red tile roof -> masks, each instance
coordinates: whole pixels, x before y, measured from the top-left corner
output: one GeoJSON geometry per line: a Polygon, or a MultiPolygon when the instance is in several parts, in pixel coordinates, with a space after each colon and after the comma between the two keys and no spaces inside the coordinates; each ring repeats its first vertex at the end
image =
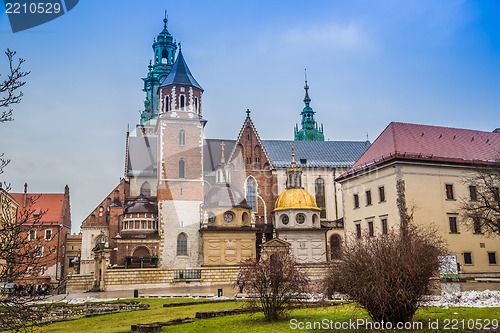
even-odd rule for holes
{"type": "MultiPolygon", "coordinates": [[[[42,217],[40,221],[42,223],[62,223],[62,214],[64,206],[64,193],[56,194],[40,194],[28,193],[27,197],[36,200],[30,209],[37,213],[41,211],[47,211],[42,217]]],[[[18,202],[20,206],[19,209],[22,209],[24,200],[24,193],[10,193],[13,198],[18,202]]]]}
{"type": "Polygon", "coordinates": [[[352,173],[386,161],[397,158],[404,159],[462,163],[487,164],[500,160],[500,133],[425,125],[391,122],[359,159],[355,163],[348,173],[352,173]]]}

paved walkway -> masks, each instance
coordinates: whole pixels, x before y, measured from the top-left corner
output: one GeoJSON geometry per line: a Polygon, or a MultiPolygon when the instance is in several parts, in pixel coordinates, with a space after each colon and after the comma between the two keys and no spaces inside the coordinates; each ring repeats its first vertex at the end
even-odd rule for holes
{"type": "MultiPolygon", "coordinates": [[[[211,286],[197,286],[175,287],[148,289],[138,289],[138,296],[141,297],[213,297],[218,296],[219,289],[222,289],[222,296],[227,297],[234,297],[238,291],[238,288],[231,285],[213,285],[211,286]]],[[[48,299],[52,301],[69,300],[82,300],[86,299],[99,300],[134,298],[134,290],[121,290],[117,291],[91,292],[79,292],[52,296],[48,299]]]]}
{"type": "MultiPolygon", "coordinates": [[[[147,289],[138,289],[138,296],[147,298],[150,297],[213,297],[218,296],[219,289],[222,289],[222,296],[232,298],[237,294],[238,288],[231,285],[193,286],[147,289]]],[[[134,298],[134,290],[122,290],[118,291],[92,292],[80,292],[51,296],[48,300],[53,301],[68,300],[93,301],[115,299],[126,299],[134,298]]],[[[500,283],[488,282],[466,282],[464,283],[459,283],[461,291],[477,290],[475,291],[494,290],[500,291],[500,283]]]]}

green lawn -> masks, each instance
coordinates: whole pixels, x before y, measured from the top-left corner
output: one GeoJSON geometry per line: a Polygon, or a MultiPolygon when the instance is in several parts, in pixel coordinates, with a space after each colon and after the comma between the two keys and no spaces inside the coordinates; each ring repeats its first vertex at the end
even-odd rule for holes
{"type": "MultiPolygon", "coordinates": [[[[263,316],[259,313],[251,315],[246,314],[201,320],[186,324],[164,327],[162,332],[201,332],[205,333],[216,332],[236,332],[240,333],[251,332],[289,332],[295,327],[309,323],[332,323],[331,325],[353,321],[368,319],[366,312],[352,304],[321,308],[307,309],[299,309],[289,312],[287,319],[274,323],[268,323],[263,320],[263,316]]],[[[166,303],[186,301],[192,301],[192,299],[138,299],[139,301],[150,305],[150,309],[146,310],[105,315],[52,324],[42,327],[40,331],[53,333],[64,332],[97,332],[101,333],[122,332],[129,332],[132,324],[142,323],[163,322],[178,318],[193,317],[197,311],[204,311],[240,308],[244,305],[242,301],[163,308],[162,305],[166,303]]],[[[467,329],[467,321],[471,319],[499,319],[500,308],[451,308],[447,309],[431,307],[419,309],[413,322],[421,322],[424,329],[407,330],[403,332],[472,332],[480,330],[453,330],[451,324],[456,323],[461,329],[463,318],[463,323],[467,329]],[[435,323],[439,319],[440,330],[429,330],[429,322],[435,323]],[[449,329],[444,331],[445,320],[449,321],[449,329]]],[[[301,330],[303,331],[326,332],[345,332],[345,329],[326,330],[320,327],[313,330],[301,330]]],[[[373,330],[373,332],[385,332],[380,330],[373,330]]]]}

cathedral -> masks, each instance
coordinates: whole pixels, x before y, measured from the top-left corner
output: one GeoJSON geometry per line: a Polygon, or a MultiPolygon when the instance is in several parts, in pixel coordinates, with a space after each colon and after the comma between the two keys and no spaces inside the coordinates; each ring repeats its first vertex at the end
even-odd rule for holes
{"type": "Polygon", "coordinates": [[[189,69],[180,44],[176,43],[164,20],[163,28],[153,42],[153,53],[144,82],[145,101],[139,122],[133,131],[126,133],[125,172],[120,182],[83,221],[81,228],[82,238],[79,275],[93,277],[93,287],[104,291],[112,282],[108,275],[118,272],[122,274],[138,274],[142,271],[163,272],[173,281],[185,280],[211,282],[212,271],[228,268],[227,272],[236,272],[240,261],[251,258],[259,258],[264,247],[274,241],[286,246],[299,262],[305,265],[323,265],[328,261],[336,259],[344,237],[342,198],[341,189],[335,178],[351,167],[370,145],[369,141],[324,141],[323,126],[317,124],[311,102],[307,79],[305,83],[304,109],[300,112],[301,124],[294,127],[292,140],[265,139],[260,137],[249,110],[242,116],[242,126],[237,139],[227,140],[204,137],[204,130],[207,123],[203,116],[203,89],[189,69]]]}

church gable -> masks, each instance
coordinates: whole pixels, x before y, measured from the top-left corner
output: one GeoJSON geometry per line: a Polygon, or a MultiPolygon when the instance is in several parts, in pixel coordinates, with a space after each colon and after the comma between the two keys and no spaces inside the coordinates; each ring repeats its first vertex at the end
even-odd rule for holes
{"type": "Polygon", "coordinates": [[[238,138],[230,156],[229,161],[234,164],[240,166],[246,170],[267,170],[271,167],[271,162],[257,131],[250,117],[250,111],[246,110],[247,116],[238,136],[238,138]]]}
{"type": "Polygon", "coordinates": [[[120,183],[111,191],[105,199],[100,202],[97,206],[82,223],[82,227],[106,226],[110,224],[109,223],[108,212],[111,207],[123,207],[125,200],[126,194],[128,191],[128,182],[125,181],[125,179],[121,179],[120,183]]]}

